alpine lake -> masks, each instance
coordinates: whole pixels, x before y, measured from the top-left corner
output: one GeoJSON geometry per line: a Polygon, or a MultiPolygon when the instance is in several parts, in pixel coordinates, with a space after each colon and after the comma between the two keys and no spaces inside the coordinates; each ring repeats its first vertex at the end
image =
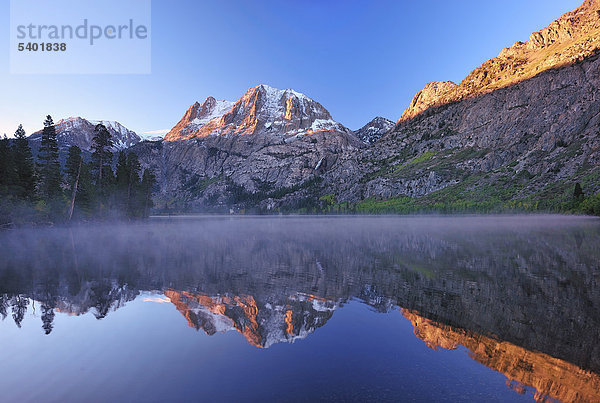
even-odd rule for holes
{"type": "Polygon", "coordinates": [[[600,402],[600,219],[587,217],[538,215],[488,216],[197,216],[153,217],[145,222],[20,229],[0,232],[0,402],[243,401],[563,401],[600,402]]]}

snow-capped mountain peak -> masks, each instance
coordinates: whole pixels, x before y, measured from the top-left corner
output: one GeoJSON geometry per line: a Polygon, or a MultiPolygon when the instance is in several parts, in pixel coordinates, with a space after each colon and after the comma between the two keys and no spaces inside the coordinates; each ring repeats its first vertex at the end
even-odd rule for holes
{"type": "Polygon", "coordinates": [[[193,133],[197,132],[208,123],[213,120],[221,117],[231,109],[234,103],[226,100],[216,100],[214,97],[210,96],[201,104],[197,102],[190,106],[180,121],[165,135],[165,140],[175,140],[180,137],[189,138],[193,137],[193,133]]]}
{"type": "MultiPolygon", "coordinates": [[[[55,123],[55,127],[59,148],[66,148],[75,145],[85,151],[91,151],[92,141],[94,134],[94,130],[97,124],[102,123],[107,129],[111,133],[114,144],[112,148],[112,152],[121,151],[138,143],[143,140],[134,132],[128,129],[116,121],[98,120],[90,120],[80,117],[71,117],[62,119],[55,123]]],[[[42,129],[29,136],[30,141],[41,141],[42,129]]]]}
{"type": "Polygon", "coordinates": [[[196,103],[190,107],[178,124],[165,136],[165,140],[170,141],[184,140],[197,137],[241,135],[293,136],[311,134],[315,132],[332,131],[347,133],[351,132],[347,128],[333,120],[329,113],[322,105],[303,94],[291,89],[281,90],[267,85],[261,84],[248,89],[244,95],[234,103],[223,101],[217,101],[210,96],[203,104],[196,103]]]}
{"type": "Polygon", "coordinates": [[[231,109],[234,103],[229,101],[223,100],[217,100],[212,97],[208,97],[202,105],[199,106],[198,110],[199,112],[195,119],[191,122],[196,125],[201,126],[207,123],[211,120],[222,116],[231,109]]]}
{"type": "Polygon", "coordinates": [[[374,143],[381,138],[381,137],[394,128],[395,124],[394,122],[388,119],[381,117],[376,117],[364,126],[354,132],[355,136],[360,139],[364,143],[370,145],[374,143]]]}

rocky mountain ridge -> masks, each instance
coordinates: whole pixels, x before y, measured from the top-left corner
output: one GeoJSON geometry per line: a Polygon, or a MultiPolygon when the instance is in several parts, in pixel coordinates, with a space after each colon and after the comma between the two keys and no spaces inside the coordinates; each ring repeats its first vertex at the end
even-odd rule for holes
{"type": "Polygon", "coordinates": [[[354,135],[364,143],[368,145],[372,145],[387,133],[395,126],[394,122],[388,119],[381,117],[376,117],[364,126],[354,132],[354,135]]]}
{"type": "MultiPolygon", "coordinates": [[[[64,150],[71,146],[76,145],[84,151],[90,152],[94,135],[94,130],[97,124],[101,123],[105,126],[111,134],[114,144],[111,151],[116,152],[129,148],[142,141],[142,138],[136,133],[126,128],[118,122],[105,120],[99,121],[90,120],[80,117],[70,117],[65,119],[62,119],[55,123],[55,127],[59,149],[64,150]]],[[[42,129],[29,135],[29,141],[35,145],[38,145],[41,141],[42,129]]]]}
{"type": "Polygon", "coordinates": [[[279,90],[263,84],[250,88],[237,102],[218,101],[210,96],[203,104],[196,103],[190,107],[182,118],[160,143],[143,143],[133,148],[145,166],[152,168],[157,175],[162,190],[156,204],[179,209],[207,209],[235,204],[241,205],[249,201],[258,199],[257,194],[263,196],[265,208],[269,209],[269,200],[279,195],[294,192],[310,186],[317,176],[331,167],[341,155],[364,146],[349,129],[334,121],[329,113],[321,104],[294,90],[279,90]],[[177,195],[174,202],[169,203],[165,198],[174,199],[171,195],[177,195]]]}
{"type": "Polygon", "coordinates": [[[213,119],[221,117],[230,110],[234,103],[226,100],[217,100],[213,97],[209,97],[201,104],[197,102],[190,106],[180,121],[165,135],[164,139],[168,141],[172,141],[189,138],[201,129],[205,125],[213,119]]]}
{"type": "Polygon", "coordinates": [[[212,97],[208,97],[203,104],[196,103],[190,107],[178,124],[165,136],[165,141],[175,141],[214,136],[247,135],[297,136],[329,131],[344,133],[351,133],[348,129],[333,120],[330,114],[322,105],[303,94],[290,89],[281,90],[262,84],[257,86],[249,88],[241,98],[233,103],[226,101],[217,101],[212,97]]]}
{"type": "Polygon", "coordinates": [[[507,378],[507,386],[519,394],[524,394],[528,386],[535,388],[535,401],[546,401],[548,397],[565,402],[587,402],[597,400],[600,387],[600,375],[590,371],[586,371],[568,362],[558,359],[546,354],[524,349],[509,342],[501,341],[465,329],[457,328],[433,321],[421,316],[418,312],[401,309],[403,315],[410,321],[414,328],[414,334],[433,350],[445,349],[452,350],[456,349],[461,345],[468,349],[470,357],[486,366],[504,374],[507,378]]]}
{"type": "Polygon", "coordinates": [[[242,334],[251,345],[261,348],[268,348],[274,344],[282,342],[292,343],[305,338],[317,328],[323,326],[332,316],[334,310],[340,305],[314,296],[300,294],[296,294],[280,300],[261,301],[250,295],[233,296],[227,295],[212,296],[172,290],[168,290],[164,293],[187,320],[189,326],[198,330],[202,329],[207,335],[213,335],[218,332],[222,333],[234,330],[242,334]]]}
{"type": "Polygon", "coordinates": [[[487,61],[473,71],[458,85],[451,82],[435,82],[427,84],[425,88],[415,96],[410,105],[401,116],[400,121],[410,120],[432,106],[437,106],[459,101],[470,97],[487,93],[522,81],[549,69],[566,66],[580,61],[595,54],[600,48],[600,0],[585,0],[581,6],[574,10],[565,14],[545,28],[532,34],[527,42],[516,42],[510,47],[503,49],[497,57],[487,61]]]}
{"type": "Polygon", "coordinates": [[[333,190],[338,200],[354,202],[370,198],[387,199],[397,197],[425,198],[424,203],[470,200],[480,203],[495,197],[498,202],[530,198],[532,203],[558,197],[571,197],[573,184],[580,181],[588,193],[593,194],[599,190],[600,138],[600,58],[593,55],[579,63],[543,72],[534,77],[483,95],[432,108],[410,120],[402,121],[373,147],[351,155],[345,155],[325,178],[324,186],[333,190]]]}

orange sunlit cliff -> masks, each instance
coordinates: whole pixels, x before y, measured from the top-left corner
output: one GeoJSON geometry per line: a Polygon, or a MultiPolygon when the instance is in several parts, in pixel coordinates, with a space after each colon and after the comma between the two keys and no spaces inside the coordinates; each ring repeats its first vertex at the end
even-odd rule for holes
{"type": "Polygon", "coordinates": [[[230,326],[234,328],[243,335],[249,343],[257,347],[262,347],[261,342],[261,336],[258,331],[258,324],[256,318],[258,311],[256,304],[252,296],[218,297],[210,297],[205,295],[167,290],[165,294],[188,321],[189,326],[198,329],[203,329],[207,334],[211,335],[216,332],[212,329],[207,327],[194,311],[190,309],[190,302],[194,302],[208,309],[209,312],[217,315],[226,316],[227,309],[233,307],[238,307],[242,309],[244,314],[245,320],[243,324],[237,323],[235,320],[229,319],[230,326]]]}
{"type": "Polygon", "coordinates": [[[518,392],[523,392],[524,388],[511,385],[512,381],[537,389],[535,396],[536,401],[546,401],[548,397],[567,402],[600,402],[600,375],[586,371],[575,365],[539,352],[530,351],[508,342],[499,341],[464,329],[457,328],[439,323],[420,316],[418,312],[402,309],[402,314],[413,324],[415,335],[431,348],[455,349],[460,345],[468,348],[470,357],[482,364],[503,374],[507,377],[507,384],[518,392]]]}
{"type": "Polygon", "coordinates": [[[291,343],[296,340],[305,338],[317,328],[323,325],[332,315],[337,305],[333,302],[306,294],[299,293],[266,302],[249,295],[241,295],[237,296],[221,295],[211,296],[183,291],[168,290],[164,293],[186,319],[189,326],[198,330],[202,329],[208,335],[231,330],[235,330],[244,336],[248,343],[259,348],[267,348],[276,343],[283,342],[291,343]]]}
{"type": "Polygon", "coordinates": [[[502,50],[498,56],[485,62],[474,70],[458,85],[449,81],[431,82],[416,94],[409,106],[404,112],[399,121],[410,120],[431,107],[458,101],[466,98],[495,90],[530,78],[544,71],[580,61],[597,53],[600,48],[600,0],[586,0],[580,7],[563,15],[546,27],[532,34],[527,42],[516,42],[511,46],[502,50]]]}

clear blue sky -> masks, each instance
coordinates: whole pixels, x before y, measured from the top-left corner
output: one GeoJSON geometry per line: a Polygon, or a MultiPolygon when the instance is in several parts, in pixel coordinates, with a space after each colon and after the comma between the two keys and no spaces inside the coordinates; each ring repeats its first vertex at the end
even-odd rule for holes
{"type": "MultiPolygon", "coordinates": [[[[170,129],[181,117],[190,104],[212,95],[219,99],[237,100],[249,87],[262,83],[281,88],[292,88],[313,98],[327,108],[335,119],[355,130],[377,115],[397,120],[416,92],[429,81],[440,80],[460,81],[474,68],[518,40],[526,41],[531,32],[541,29],[562,14],[580,5],[583,0],[478,0],[434,1],[368,0],[222,1],[152,0],[152,75],[9,75],[8,32],[4,29],[0,35],[0,49],[5,49],[0,56],[0,133],[12,134],[20,122],[29,133],[40,128],[45,114],[51,114],[56,120],[70,116],[81,116],[91,119],[117,120],[137,132],[170,129]]],[[[6,27],[9,22],[9,1],[2,0],[0,25],[6,27]]]]}

